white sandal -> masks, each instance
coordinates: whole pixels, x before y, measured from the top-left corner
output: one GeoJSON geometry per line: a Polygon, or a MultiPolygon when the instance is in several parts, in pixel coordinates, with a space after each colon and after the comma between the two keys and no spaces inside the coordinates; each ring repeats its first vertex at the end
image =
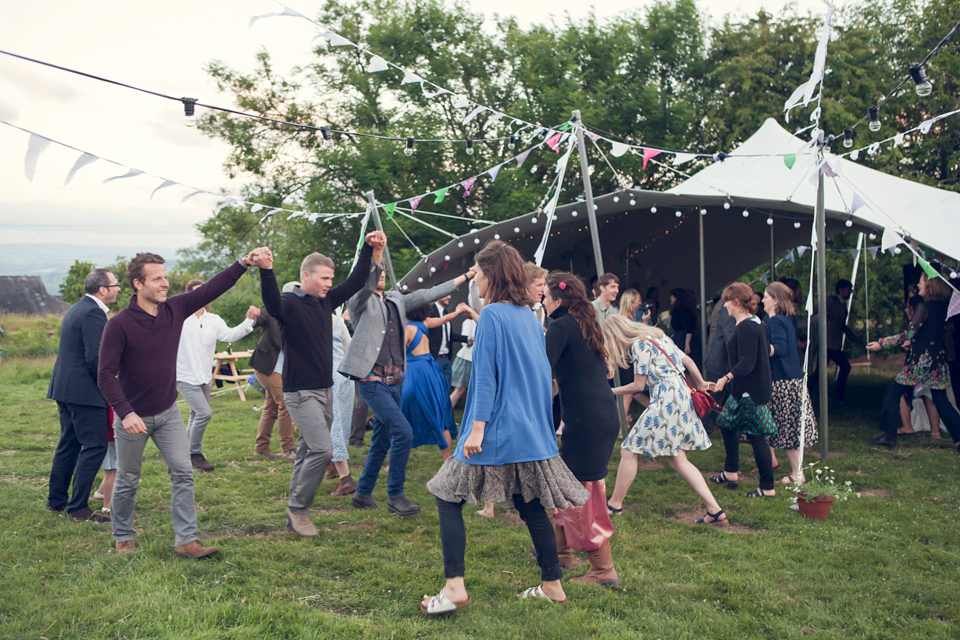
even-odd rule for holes
{"type": "Polygon", "coordinates": [[[553,603],[561,603],[566,602],[566,599],[562,600],[555,600],[545,593],[543,589],[543,584],[534,587],[526,589],[518,595],[519,598],[524,599],[545,599],[553,603]]]}
{"type": "MultiPolygon", "coordinates": [[[[431,597],[425,607],[421,602],[421,613],[428,615],[438,615],[454,611],[465,607],[473,603],[472,597],[461,603],[456,603],[448,599],[445,595],[443,589],[436,595],[431,597]]],[[[425,593],[424,597],[428,596],[425,593]]]]}

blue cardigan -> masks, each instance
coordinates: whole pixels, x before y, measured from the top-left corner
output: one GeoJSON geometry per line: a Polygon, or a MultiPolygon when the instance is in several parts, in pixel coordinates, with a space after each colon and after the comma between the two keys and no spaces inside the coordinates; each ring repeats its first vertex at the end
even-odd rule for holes
{"type": "Polygon", "coordinates": [[[503,303],[487,304],[479,314],[472,354],[472,368],[467,397],[455,458],[468,464],[493,466],[553,458],[559,455],[556,437],[553,427],[551,369],[545,350],[545,337],[539,321],[529,308],[503,303]],[[486,421],[481,452],[466,459],[463,454],[463,448],[475,420],[486,421]]]}
{"type": "Polygon", "coordinates": [[[778,314],[768,318],[767,323],[767,330],[769,342],[775,351],[770,359],[772,380],[776,381],[802,378],[803,374],[797,348],[797,336],[794,322],[785,315],[778,314]]]}

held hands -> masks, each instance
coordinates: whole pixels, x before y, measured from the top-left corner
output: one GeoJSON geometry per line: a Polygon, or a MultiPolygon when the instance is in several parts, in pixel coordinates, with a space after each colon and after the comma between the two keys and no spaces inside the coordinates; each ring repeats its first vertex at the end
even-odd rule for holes
{"type": "Polygon", "coordinates": [[[271,250],[266,247],[259,247],[250,252],[245,259],[247,262],[259,268],[271,269],[273,264],[273,256],[271,250]]]}
{"type": "Polygon", "coordinates": [[[384,231],[374,231],[369,233],[365,237],[365,242],[372,247],[375,251],[377,250],[381,251],[386,247],[387,241],[384,231]]]}
{"type": "Polygon", "coordinates": [[[122,426],[127,433],[131,435],[142,434],[146,434],[147,430],[143,421],[135,412],[132,412],[122,419],[122,426]]]}
{"type": "Polygon", "coordinates": [[[878,341],[872,341],[866,344],[866,349],[869,351],[881,351],[881,346],[878,341]]]}
{"type": "Polygon", "coordinates": [[[246,318],[253,320],[257,319],[260,314],[260,310],[258,307],[250,305],[246,313],[246,318]]]}
{"type": "Polygon", "coordinates": [[[722,377],[715,383],[713,383],[713,389],[710,389],[711,391],[720,392],[723,390],[728,381],[727,377],[722,377]]]}
{"type": "Polygon", "coordinates": [[[474,278],[476,274],[476,270],[474,266],[472,266],[465,272],[465,276],[469,279],[473,279],[474,278]]]}

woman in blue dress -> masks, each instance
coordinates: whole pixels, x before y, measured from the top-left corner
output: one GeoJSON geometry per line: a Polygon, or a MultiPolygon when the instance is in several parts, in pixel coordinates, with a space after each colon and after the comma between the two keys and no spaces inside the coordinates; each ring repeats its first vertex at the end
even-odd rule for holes
{"type": "MultiPolygon", "coordinates": [[[[425,323],[429,313],[429,306],[424,306],[407,312],[406,342],[407,358],[407,369],[403,384],[401,403],[401,409],[411,426],[413,433],[413,448],[433,444],[440,447],[444,461],[451,455],[450,444],[456,431],[453,410],[450,402],[445,378],[429,348],[428,327],[425,323]]],[[[455,317],[460,311],[455,312],[434,320],[445,320],[450,316],[455,317]]]]}
{"type": "Polygon", "coordinates": [[[479,316],[474,345],[472,374],[457,449],[426,486],[437,501],[446,583],[436,596],[423,596],[421,612],[432,615],[453,611],[472,603],[464,584],[466,536],[462,513],[463,503],[490,500],[501,503],[512,501],[531,536],[541,571],[542,584],[522,591],[519,596],[561,603],[567,598],[560,581],[562,574],[554,531],[545,509],[585,505],[589,495],[560,457],[552,421],[552,393],[551,368],[546,354],[544,333],[535,315],[530,312],[523,260],[517,250],[501,241],[491,241],[476,255],[475,281],[485,304],[479,316]]]}

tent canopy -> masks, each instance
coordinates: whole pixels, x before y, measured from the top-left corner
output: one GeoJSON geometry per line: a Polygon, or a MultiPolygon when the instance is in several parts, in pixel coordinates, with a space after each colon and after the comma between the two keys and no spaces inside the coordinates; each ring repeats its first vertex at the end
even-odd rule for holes
{"type": "MultiPolygon", "coordinates": [[[[619,276],[623,286],[699,289],[700,266],[699,261],[700,223],[703,227],[706,294],[710,294],[755,267],[797,246],[810,244],[816,198],[815,150],[768,118],[761,128],[728,156],[667,191],[626,190],[597,197],[595,201],[604,269],[619,276]],[[796,154],[792,169],[786,166],[784,154],[796,154]]],[[[850,218],[854,230],[881,232],[886,227],[950,256],[960,256],[960,235],[952,232],[960,221],[960,195],[881,173],[828,153],[826,158],[835,177],[825,177],[827,236],[849,230],[844,223],[850,218]],[[855,193],[864,204],[851,216],[855,193]]],[[[541,213],[530,213],[468,233],[436,250],[404,276],[400,283],[412,289],[436,284],[464,271],[473,261],[475,252],[490,240],[499,237],[530,258],[542,239],[546,217],[541,213]]],[[[564,269],[586,276],[596,271],[584,201],[557,207],[542,264],[546,269],[564,269]]]]}

